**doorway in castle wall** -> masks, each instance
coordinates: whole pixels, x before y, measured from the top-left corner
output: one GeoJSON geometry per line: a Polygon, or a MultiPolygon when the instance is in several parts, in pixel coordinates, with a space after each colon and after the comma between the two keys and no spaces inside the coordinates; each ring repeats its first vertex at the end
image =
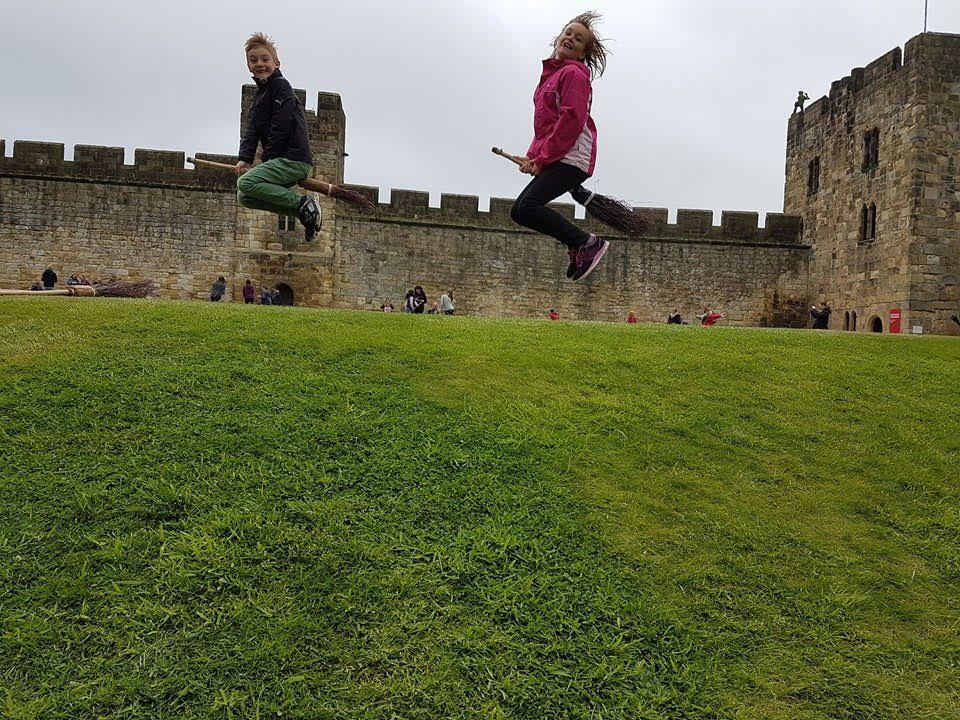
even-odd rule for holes
{"type": "Polygon", "coordinates": [[[848,311],[844,313],[844,331],[851,331],[850,320],[850,312],[848,311]]]}
{"type": "Polygon", "coordinates": [[[871,332],[876,333],[883,333],[883,322],[879,316],[874,316],[870,322],[870,326],[871,332]]]}
{"type": "Polygon", "coordinates": [[[294,306],[294,293],[291,287],[283,282],[276,285],[276,289],[279,293],[279,299],[277,304],[285,306],[294,306]]]}
{"type": "Polygon", "coordinates": [[[856,311],[852,311],[850,317],[850,328],[849,326],[850,331],[857,331],[857,315],[856,311]]]}

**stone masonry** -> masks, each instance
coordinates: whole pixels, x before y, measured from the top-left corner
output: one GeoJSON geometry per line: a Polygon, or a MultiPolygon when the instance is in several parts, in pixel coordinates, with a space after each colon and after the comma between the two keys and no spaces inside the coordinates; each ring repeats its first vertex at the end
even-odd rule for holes
{"type": "Polygon", "coordinates": [[[834,307],[831,328],[888,331],[891,310],[901,309],[905,333],[916,327],[928,333],[957,334],[960,330],[949,318],[960,311],[960,190],[957,165],[960,146],[960,36],[929,33],[912,38],[903,49],[897,48],[832,85],[830,93],[790,119],[787,146],[785,211],[803,217],[805,242],[811,244],[810,280],[812,300],[828,299],[834,307]]]}
{"type": "MultiPolygon", "coordinates": [[[[510,200],[492,198],[488,212],[480,212],[477,197],[444,195],[438,208],[429,207],[427,193],[398,189],[368,217],[322,197],[325,227],[313,244],[303,244],[301,232],[276,217],[239,207],[235,202],[235,178],[230,172],[186,169],[184,153],[137,149],[133,166],[124,165],[122,148],[76,146],[73,161],[66,161],[62,144],[15,141],[12,158],[6,157],[0,139],[0,285],[27,287],[50,265],[64,277],[75,272],[92,277],[153,278],[162,298],[204,298],[217,275],[228,277],[233,300],[238,300],[244,279],[251,278],[257,287],[284,285],[297,305],[374,309],[387,297],[399,306],[406,288],[423,284],[431,299],[452,288],[461,313],[541,318],[554,307],[567,319],[623,320],[630,309],[643,320],[662,321],[671,310],[690,316],[706,303],[724,313],[730,325],[803,326],[808,295],[808,248],[801,243],[799,219],[771,213],[761,229],[757,213],[723,212],[720,226],[713,226],[710,211],[679,210],[676,224],[667,224],[667,210],[652,210],[653,232],[644,240],[617,239],[602,268],[585,284],[575,286],[563,277],[567,257],[557,243],[516,226],[509,218],[510,200]]],[[[306,111],[317,178],[342,182],[346,123],[339,96],[320,92],[316,111],[306,111]]],[[[242,88],[241,127],[252,100],[254,86],[242,88]]],[[[234,163],[236,158],[200,154],[196,157],[234,163]]],[[[572,219],[573,205],[555,206],[572,219]]],[[[377,188],[361,188],[376,200],[377,188]]],[[[588,220],[587,229],[600,229],[588,220]]]]}

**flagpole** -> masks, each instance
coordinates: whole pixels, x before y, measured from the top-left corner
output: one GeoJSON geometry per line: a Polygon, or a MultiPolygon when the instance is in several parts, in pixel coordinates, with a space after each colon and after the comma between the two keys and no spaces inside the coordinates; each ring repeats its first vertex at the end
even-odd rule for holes
{"type": "Polygon", "coordinates": [[[924,23],[924,33],[927,33],[928,21],[928,14],[929,0],[925,0],[924,23]]]}

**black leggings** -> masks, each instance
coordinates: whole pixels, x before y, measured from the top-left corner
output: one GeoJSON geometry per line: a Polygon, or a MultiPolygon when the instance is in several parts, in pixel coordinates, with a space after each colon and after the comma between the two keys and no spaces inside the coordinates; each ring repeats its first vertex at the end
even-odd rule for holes
{"type": "Polygon", "coordinates": [[[511,210],[511,219],[520,225],[550,236],[571,249],[580,248],[591,236],[546,205],[565,193],[569,192],[578,186],[589,177],[587,173],[576,167],[560,162],[556,162],[546,168],[528,184],[518,197],[511,210]]]}

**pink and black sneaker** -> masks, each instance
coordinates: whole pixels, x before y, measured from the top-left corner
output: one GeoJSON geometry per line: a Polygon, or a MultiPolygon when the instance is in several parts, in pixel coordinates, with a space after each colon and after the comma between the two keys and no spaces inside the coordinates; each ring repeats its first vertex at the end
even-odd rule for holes
{"type": "Polygon", "coordinates": [[[575,252],[574,262],[576,267],[572,277],[574,281],[582,280],[589,276],[595,268],[599,265],[609,246],[609,242],[595,235],[591,235],[589,240],[575,252]]]}

